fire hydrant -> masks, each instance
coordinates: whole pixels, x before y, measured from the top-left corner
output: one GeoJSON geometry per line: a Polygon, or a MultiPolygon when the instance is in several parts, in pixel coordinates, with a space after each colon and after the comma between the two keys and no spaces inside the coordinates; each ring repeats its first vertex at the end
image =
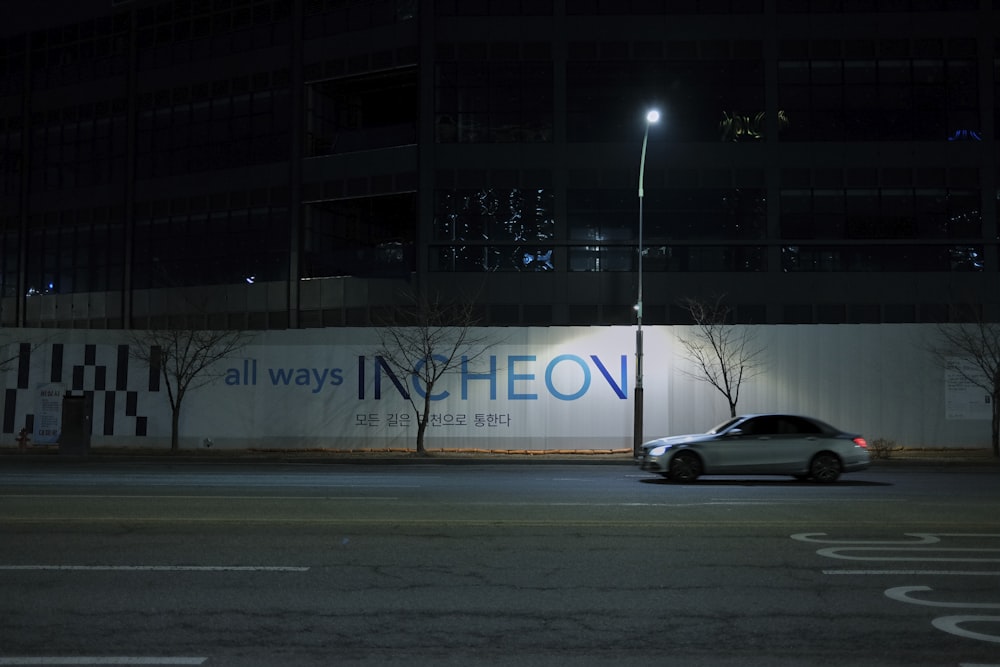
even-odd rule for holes
{"type": "Polygon", "coordinates": [[[18,444],[18,448],[20,451],[24,451],[30,443],[30,437],[27,432],[26,428],[21,428],[18,435],[15,439],[18,444]]]}

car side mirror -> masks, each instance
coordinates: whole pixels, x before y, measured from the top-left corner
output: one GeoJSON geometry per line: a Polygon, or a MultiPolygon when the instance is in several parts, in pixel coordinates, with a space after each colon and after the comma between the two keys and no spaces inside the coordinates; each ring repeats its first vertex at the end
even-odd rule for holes
{"type": "Polygon", "coordinates": [[[726,437],[734,437],[741,436],[744,434],[742,429],[738,428],[733,428],[726,433],[726,437]]]}

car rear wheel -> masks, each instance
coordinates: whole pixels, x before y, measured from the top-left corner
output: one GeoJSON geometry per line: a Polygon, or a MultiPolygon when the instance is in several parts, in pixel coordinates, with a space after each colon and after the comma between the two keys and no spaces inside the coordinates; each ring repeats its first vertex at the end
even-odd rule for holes
{"type": "Polygon", "coordinates": [[[828,452],[823,452],[816,455],[812,460],[810,467],[810,476],[819,483],[830,483],[835,481],[839,478],[841,471],[841,464],[839,458],[833,454],[828,452]]]}
{"type": "Polygon", "coordinates": [[[669,475],[670,479],[680,482],[691,482],[698,478],[702,472],[702,466],[701,461],[698,456],[689,452],[678,452],[671,460],[669,470],[669,475]]]}

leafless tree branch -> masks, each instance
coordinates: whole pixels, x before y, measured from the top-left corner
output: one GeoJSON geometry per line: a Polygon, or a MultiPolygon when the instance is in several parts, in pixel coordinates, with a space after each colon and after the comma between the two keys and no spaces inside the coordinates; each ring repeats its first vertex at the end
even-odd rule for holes
{"type": "Polygon", "coordinates": [[[764,350],[758,345],[755,331],[748,326],[732,324],[731,319],[731,308],[724,303],[724,298],[720,296],[710,300],[684,299],[683,305],[691,315],[695,328],[691,335],[679,337],[685,355],[695,367],[694,371],[681,370],[688,376],[708,383],[721,393],[727,399],[731,416],[735,416],[743,383],[764,372],[764,350]]]}
{"type": "Polygon", "coordinates": [[[414,385],[421,388],[421,392],[409,391],[406,396],[417,418],[416,453],[426,454],[424,440],[431,413],[431,404],[434,388],[445,375],[455,372],[486,354],[495,341],[480,328],[473,303],[445,303],[439,296],[429,297],[411,294],[409,306],[399,311],[395,322],[376,328],[379,344],[376,354],[399,377],[412,379],[414,385]]]}

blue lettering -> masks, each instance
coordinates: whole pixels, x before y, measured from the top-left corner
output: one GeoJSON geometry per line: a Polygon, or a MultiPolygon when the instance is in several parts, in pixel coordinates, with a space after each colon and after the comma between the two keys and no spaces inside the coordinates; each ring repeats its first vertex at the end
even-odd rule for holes
{"type": "Polygon", "coordinates": [[[515,382],[520,381],[532,381],[535,377],[535,373],[515,373],[515,366],[517,363],[528,362],[533,362],[537,359],[535,355],[517,355],[513,356],[508,356],[508,400],[537,400],[538,396],[536,393],[517,393],[515,390],[515,382]]]}
{"type": "Polygon", "coordinates": [[[392,369],[381,356],[376,356],[375,361],[375,399],[381,399],[381,370],[384,370],[387,375],[402,397],[408,400],[410,397],[403,384],[395,374],[392,369]]]}
{"type": "MultiPolygon", "coordinates": [[[[573,401],[584,397],[592,387],[593,375],[591,365],[595,367],[619,400],[628,399],[628,355],[620,355],[618,366],[613,373],[607,364],[596,354],[588,355],[589,359],[571,353],[555,356],[546,366],[544,376],[545,388],[550,395],[561,401],[573,401]],[[559,366],[568,362],[579,368],[581,374],[578,378],[573,370],[560,374],[560,388],[555,385],[559,366]]],[[[382,356],[374,356],[374,400],[382,399],[382,381],[385,376],[392,382],[401,397],[410,400],[411,395],[438,401],[451,397],[450,390],[428,388],[426,380],[431,379],[436,386],[441,377],[427,377],[430,365],[437,362],[446,363],[447,359],[440,355],[434,355],[417,363],[408,382],[396,373],[382,356]]],[[[538,400],[539,394],[531,390],[537,378],[532,365],[538,361],[537,355],[508,355],[506,359],[507,391],[506,400],[538,400]]],[[[331,369],[299,369],[296,376],[296,369],[269,369],[272,383],[288,385],[293,379],[299,385],[317,383],[312,393],[318,393],[325,384],[338,385],[344,382],[343,369],[331,369]]],[[[478,373],[472,370],[473,362],[467,357],[463,357],[460,371],[461,379],[461,401],[469,400],[472,382],[487,382],[489,387],[489,401],[497,400],[499,361],[497,355],[490,355],[488,369],[478,373]]],[[[366,357],[358,356],[358,399],[366,399],[366,357]]],[[[226,379],[227,383],[236,384],[240,378],[235,370],[226,379]]]]}
{"type": "Polygon", "coordinates": [[[227,369],[224,381],[228,385],[233,386],[241,384],[241,378],[239,370],[234,368],[229,368],[231,369],[227,369]]]}
{"type": "MultiPolygon", "coordinates": [[[[431,355],[429,359],[423,359],[416,364],[413,372],[411,381],[415,391],[421,398],[427,398],[426,392],[420,384],[420,372],[427,364],[430,359],[445,363],[449,362],[446,358],[440,355],[431,355]]],[[[435,395],[430,395],[430,400],[442,400],[450,396],[449,392],[445,391],[435,395]]]]}
{"type": "Polygon", "coordinates": [[[591,359],[620,399],[627,399],[627,391],[626,387],[627,381],[627,359],[626,355],[621,355],[621,383],[617,384],[597,355],[591,355],[591,359]]]}
{"type": "Polygon", "coordinates": [[[496,400],[497,394],[497,359],[495,355],[490,355],[490,371],[485,373],[470,373],[468,370],[468,358],[463,356],[461,372],[462,378],[462,387],[461,396],[463,400],[468,400],[468,382],[475,380],[484,381],[489,381],[490,385],[490,400],[496,400]]]}
{"type": "Polygon", "coordinates": [[[293,373],[292,369],[287,370],[282,368],[276,369],[268,368],[268,372],[273,386],[277,386],[279,383],[287,386],[291,381],[293,373]]]}
{"type": "Polygon", "coordinates": [[[319,369],[313,369],[313,374],[316,380],[316,387],[312,393],[319,393],[322,389],[325,383],[329,370],[327,369],[323,369],[322,376],[319,372],[319,369]]]}
{"type": "Polygon", "coordinates": [[[547,365],[545,377],[546,386],[550,393],[559,400],[570,401],[575,400],[583,396],[588,391],[591,381],[591,376],[590,371],[583,359],[575,355],[558,355],[547,365]],[[577,392],[570,394],[565,394],[556,389],[552,381],[552,377],[555,367],[563,361],[571,361],[577,364],[583,372],[583,383],[581,387],[577,392]]]}

